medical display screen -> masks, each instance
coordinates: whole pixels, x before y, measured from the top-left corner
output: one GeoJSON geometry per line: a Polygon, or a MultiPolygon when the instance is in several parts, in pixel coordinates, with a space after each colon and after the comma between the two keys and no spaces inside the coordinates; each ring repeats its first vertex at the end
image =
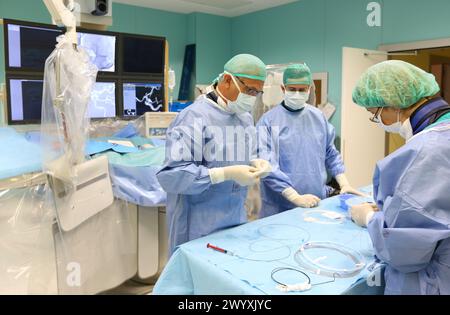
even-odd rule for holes
{"type": "Polygon", "coordinates": [[[80,32],[78,35],[78,42],[80,47],[84,48],[90,57],[91,61],[96,65],[99,71],[106,72],[115,72],[115,66],[116,56],[115,52],[116,42],[116,37],[114,36],[95,34],[88,33],[84,33],[80,32]]]}
{"type": "Polygon", "coordinates": [[[11,103],[10,108],[11,120],[16,122],[21,121],[32,121],[39,122],[41,119],[41,113],[43,89],[43,80],[38,80],[10,79],[9,82],[9,91],[11,103]]]}
{"type": "Polygon", "coordinates": [[[95,85],[91,94],[91,98],[88,109],[88,114],[90,118],[111,118],[116,116],[116,84],[113,82],[97,82],[95,85]]]}
{"type": "Polygon", "coordinates": [[[63,33],[60,30],[37,27],[23,26],[11,24],[8,24],[8,64],[10,68],[22,68],[40,71],[44,70],[46,60],[55,48],[57,37],[63,33]]]}
{"type": "Polygon", "coordinates": [[[163,74],[164,69],[164,41],[159,39],[154,39],[130,37],[123,37],[123,72],[129,73],[163,74]]]}
{"type": "MultiPolygon", "coordinates": [[[[11,120],[14,122],[19,122],[23,121],[39,123],[41,119],[42,100],[43,92],[43,80],[9,79],[10,103],[11,120]]],[[[116,116],[116,102],[115,91],[116,87],[114,82],[97,82],[94,87],[88,107],[88,114],[90,118],[108,118],[116,116]]]]}
{"type": "Polygon", "coordinates": [[[123,95],[124,117],[133,117],[140,116],[147,112],[160,112],[164,110],[163,93],[163,88],[162,84],[144,83],[124,83],[123,88],[123,95]]]}

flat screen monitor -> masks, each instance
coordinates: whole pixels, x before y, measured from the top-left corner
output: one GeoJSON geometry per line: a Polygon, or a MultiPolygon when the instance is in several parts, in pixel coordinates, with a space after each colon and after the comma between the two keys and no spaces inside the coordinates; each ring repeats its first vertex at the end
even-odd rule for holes
{"type": "Polygon", "coordinates": [[[114,36],[98,34],[78,32],[78,42],[80,47],[84,48],[89,55],[91,60],[97,67],[99,71],[106,72],[115,72],[116,54],[116,37],[114,36]]]}
{"type": "Polygon", "coordinates": [[[7,24],[8,40],[7,44],[8,54],[8,67],[19,69],[21,68],[38,71],[43,71],[45,66],[45,62],[54,49],[57,42],[56,38],[62,34],[62,30],[11,24],[7,24]]]}
{"type": "Polygon", "coordinates": [[[123,71],[126,73],[161,74],[164,72],[164,40],[160,39],[156,39],[135,37],[129,37],[125,36],[123,39],[123,71]]]}
{"type": "MultiPolygon", "coordinates": [[[[10,97],[9,110],[11,118],[11,122],[16,123],[24,122],[27,123],[40,123],[41,119],[43,88],[43,80],[15,79],[9,79],[9,91],[10,97]]],[[[91,99],[88,106],[88,114],[90,118],[108,118],[116,116],[116,99],[115,95],[116,84],[113,82],[97,82],[91,94],[91,99]]]]}
{"type": "Polygon", "coordinates": [[[123,97],[124,117],[135,117],[140,116],[147,112],[160,112],[164,111],[164,94],[163,85],[160,83],[124,83],[123,88],[123,97]]]}
{"type": "Polygon", "coordinates": [[[10,100],[9,109],[11,120],[13,122],[17,122],[26,121],[39,123],[41,119],[41,113],[43,89],[43,80],[14,79],[9,79],[9,96],[10,100]]]}
{"type": "Polygon", "coordinates": [[[97,82],[91,94],[91,98],[88,109],[88,113],[90,118],[111,118],[116,116],[116,84],[113,82],[97,82]]]}

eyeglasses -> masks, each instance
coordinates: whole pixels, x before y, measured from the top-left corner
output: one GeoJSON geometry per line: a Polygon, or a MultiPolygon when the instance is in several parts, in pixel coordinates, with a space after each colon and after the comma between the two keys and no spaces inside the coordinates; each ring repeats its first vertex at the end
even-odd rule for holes
{"type": "Polygon", "coordinates": [[[244,93],[248,95],[255,96],[257,97],[262,95],[265,92],[257,90],[251,87],[250,87],[243,82],[239,77],[235,76],[235,77],[240,83],[244,85],[245,89],[244,93]]]}
{"type": "Polygon", "coordinates": [[[370,118],[369,119],[371,122],[376,123],[380,123],[380,119],[379,117],[383,108],[384,107],[378,107],[377,110],[374,115],[370,118]]]}

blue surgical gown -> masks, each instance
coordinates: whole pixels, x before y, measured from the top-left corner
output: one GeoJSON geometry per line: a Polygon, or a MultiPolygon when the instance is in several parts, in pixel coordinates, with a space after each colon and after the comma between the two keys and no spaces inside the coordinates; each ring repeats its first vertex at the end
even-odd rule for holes
{"type": "Polygon", "coordinates": [[[328,189],[326,184],[328,177],[328,170],[332,176],[343,174],[345,170],[341,157],[334,144],[335,138],[335,129],[326,119],[321,111],[313,106],[307,105],[303,110],[295,112],[290,111],[280,104],[262,116],[257,125],[258,137],[258,153],[260,158],[270,161],[272,166],[272,173],[267,177],[261,180],[261,188],[262,208],[259,216],[265,217],[297,207],[282,196],[282,192],[287,188],[291,187],[301,194],[312,194],[322,199],[327,197],[328,189]]]}
{"type": "Polygon", "coordinates": [[[385,274],[386,287],[385,294],[450,294],[450,121],[438,124],[438,127],[449,127],[440,131],[432,129],[418,134],[404,146],[379,162],[376,167],[374,178],[374,196],[380,211],[376,213],[367,226],[378,258],[387,263],[385,274]]]}
{"type": "Polygon", "coordinates": [[[195,102],[180,113],[168,129],[166,148],[166,159],[163,167],[157,174],[158,181],[167,193],[167,211],[169,235],[169,249],[171,254],[177,246],[190,240],[205,236],[221,229],[241,224],[247,221],[246,211],[244,205],[248,189],[231,180],[212,185],[208,169],[236,165],[249,165],[249,161],[256,156],[256,133],[252,116],[248,113],[238,115],[224,111],[216,104],[205,96],[201,96],[195,102]],[[182,152],[179,157],[176,152],[182,152]]]}

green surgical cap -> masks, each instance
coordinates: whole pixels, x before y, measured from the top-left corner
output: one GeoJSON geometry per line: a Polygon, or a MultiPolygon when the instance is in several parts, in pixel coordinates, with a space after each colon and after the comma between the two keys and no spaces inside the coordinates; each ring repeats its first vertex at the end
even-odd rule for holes
{"type": "Polygon", "coordinates": [[[369,68],[362,76],[356,85],[353,92],[353,102],[359,105],[367,108],[382,107],[407,108],[415,104],[422,99],[437,94],[440,90],[434,76],[409,63],[397,60],[392,60],[377,64],[369,68]]]}
{"type": "Polygon", "coordinates": [[[284,72],[283,79],[283,83],[285,86],[290,85],[312,85],[313,81],[311,72],[309,68],[306,64],[292,64],[294,65],[289,65],[284,72]]]}
{"type": "Polygon", "coordinates": [[[266,65],[257,57],[253,55],[247,54],[240,54],[235,56],[226,63],[224,67],[224,71],[229,73],[235,76],[264,81],[266,80],[266,65]]]}

